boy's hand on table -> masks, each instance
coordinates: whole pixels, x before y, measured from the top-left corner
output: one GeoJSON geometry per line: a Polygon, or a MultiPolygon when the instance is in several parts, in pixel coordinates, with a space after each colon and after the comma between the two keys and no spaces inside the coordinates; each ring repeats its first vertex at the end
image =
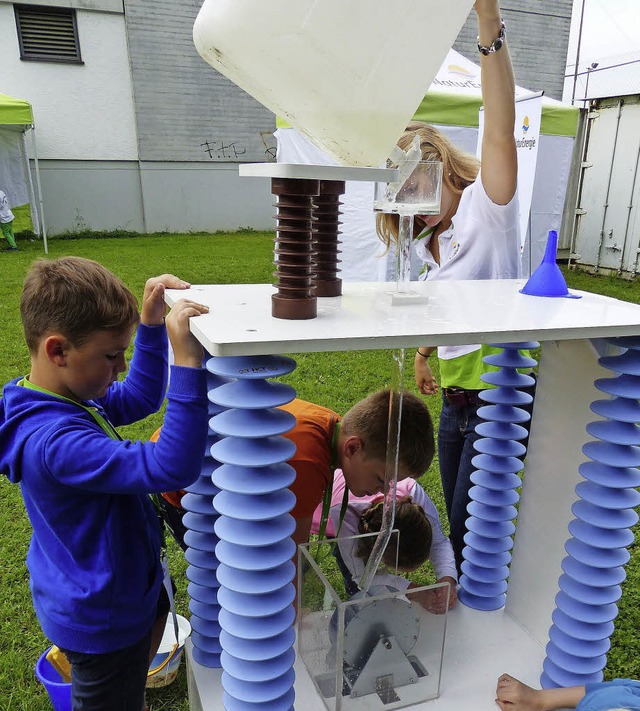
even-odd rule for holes
{"type": "Polygon", "coordinates": [[[202,346],[191,332],[189,322],[190,318],[208,313],[210,307],[185,299],[179,299],[174,305],[165,320],[167,331],[174,353],[174,359],[175,365],[196,368],[201,368],[204,353],[202,346]]]}
{"type": "Polygon", "coordinates": [[[165,274],[148,279],[145,285],[141,311],[141,323],[151,326],[162,325],[167,309],[164,299],[164,292],[165,288],[178,289],[188,289],[191,285],[187,282],[171,274],[165,274]]]}

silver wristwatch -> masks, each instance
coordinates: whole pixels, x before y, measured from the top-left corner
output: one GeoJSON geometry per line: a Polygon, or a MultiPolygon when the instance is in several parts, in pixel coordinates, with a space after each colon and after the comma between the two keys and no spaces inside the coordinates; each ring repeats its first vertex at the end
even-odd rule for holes
{"type": "Polygon", "coordinates": [[[504,43],[506,35],[506,29],[504,21],[501,21],[501,28],[498,37],[494,40],[490,46],[482,46],[479,41],[480,39],[478,35],[477,39],[477,43],[478,51],[482,54],[486,56],[492,53],[499,51],[502,47],[504,43]]]}

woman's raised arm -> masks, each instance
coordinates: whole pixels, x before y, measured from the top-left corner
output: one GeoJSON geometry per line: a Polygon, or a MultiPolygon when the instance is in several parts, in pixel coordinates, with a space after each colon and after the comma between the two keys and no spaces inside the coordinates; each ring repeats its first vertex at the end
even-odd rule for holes
{"type": "Polygon", "coordinates": [[[515,80],[508,48],[506,44],[498,0],[477,0],[474,5],[478,18],[482,94],[484,109],[484,129],[481,156],[481,167],[482,183],[490,199],[497,204],[507,204],[515,193],[517,181],[517,158],[514,134],[515,110],[515,80]]]}

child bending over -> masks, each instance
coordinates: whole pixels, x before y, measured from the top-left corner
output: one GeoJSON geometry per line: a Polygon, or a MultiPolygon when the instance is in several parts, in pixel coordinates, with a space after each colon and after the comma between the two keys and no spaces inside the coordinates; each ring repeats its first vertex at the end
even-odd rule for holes
{"type": "MultiPolygon", "coordinates": [[[[449,582],[449,609],[455,605],[457,598],[456,590],[457,576],[454,555],[450,541],[443,533],[436,507],[418,482],[412,478],[397,482],[395,518],[393,528],[399,531],[399,545],[393,533],[383,556],[382,563],[388,571],[395,571],[397,554],[397,569],[402,572],[411,572],[418,568],[428,559],[433,566],[438,582],[449,582]]],[[[326,531],[328,537],[337,537],[338,547],[335,554],[344,579],[347,592],[352,595],[358,591],[357,585],[377,537],[372,536],[354,541],[348,538],[360,534],[379,532],[382,524],[383,504],[383,495],[357,497],[349,492],[347,508],[340,526],[340,517],[345,487],[345,479],[341,470],[336,470],[326,531]]],[[[418,595],[419,601],[429,612],[444,613],[446,602],[446,588],[422,592],[418,595]]],[[[387,571],[375,575],[374,584],[385,584],[400,590],[419,587],[404,577],[387,571]]],[[[319,505],[314,514],[312,532],[317,534],[320,530],[321,510],[319,505]]]]}
{"type": "MultiPolygon", "coordinates": [[[[290,487],[296,496],[296,503],[291,513],[297,524],[292,537],[296,544],[306,543],[309,537],[314,511],[321,501],[325,490],[331,484],[333,471],[338,467],[342,470],[345,484],[355,496],[372,495],[382,491],[385,483],[387,431],[391,395],[389,390],[382,390],[368,396],[350,408],[343,418],[330,409],[297,398],[280,408],[293,414],[297,420],[293,429],[283,435],[296,445],[296,451],[289,461],[295,472],[295,479],[290,487]]],[[[399,448],[399,479],[419,477],[430,467],[434,454],[433,426],[429,410],[419,398],[406,391],[402,397],[402,415],[399,448]]],[[[179,543],[183,544],[184,527],[180,524],[183,511],[180,504],[183,490],[163,494],[165,513],[179,543]]],[[[393,393],[396,404],[401,394],[393,393]]]]}

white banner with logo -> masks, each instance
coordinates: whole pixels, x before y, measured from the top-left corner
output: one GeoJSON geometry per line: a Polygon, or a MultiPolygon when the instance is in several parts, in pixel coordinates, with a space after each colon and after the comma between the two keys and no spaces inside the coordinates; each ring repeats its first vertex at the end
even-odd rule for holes
{"type": "MultiPolygon", "coordinates": [[[[516,99],[516,111],[514,133],[516,141],[518,164],[518,190],[520,223],[521,251],[523,251],[529,228],[529,218],[533,192],[539,144],[542,107],[542,92],[516,99]]],[[[480,157],[484,124],[484,112],[481,107],[479,114],[479,126],[477,150],[478,157],[480,157]]]]}

